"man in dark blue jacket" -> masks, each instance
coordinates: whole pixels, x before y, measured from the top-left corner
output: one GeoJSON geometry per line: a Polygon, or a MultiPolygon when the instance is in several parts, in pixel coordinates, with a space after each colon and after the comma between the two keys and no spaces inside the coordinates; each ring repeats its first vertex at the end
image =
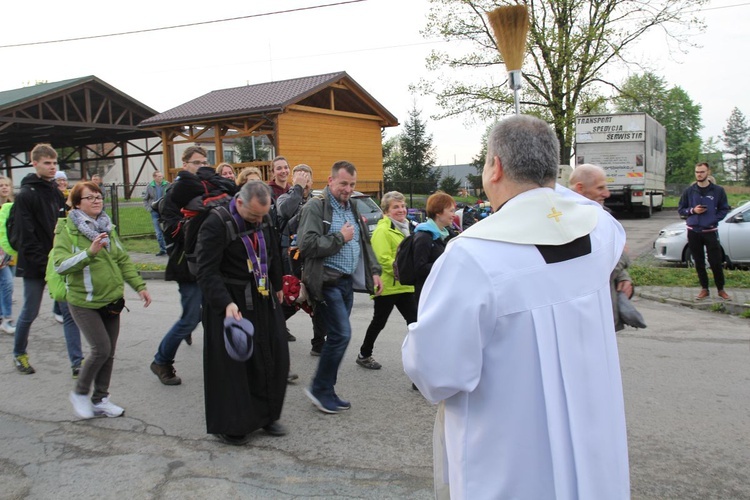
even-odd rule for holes
{"type": "Polygon", "coordinates": [[[696,299],[701,300],[709,296],[708,283],[705,261],[704,245],[707,253],[709,264],[712,270],[719,297],[725,300],[730,300],[729,296],[724,290],[724,277],[722,265],[722,251],[718,236],[718,223],[724,219],[730,209],[725,192],[723,188],[709,181],[710,170],[707,163],[698,163],[695,168],[696,182],[684,191],[679,202],[678,212],[687,219],[688,246],[695,262],[695,266],[702,289],[696,299]]]}

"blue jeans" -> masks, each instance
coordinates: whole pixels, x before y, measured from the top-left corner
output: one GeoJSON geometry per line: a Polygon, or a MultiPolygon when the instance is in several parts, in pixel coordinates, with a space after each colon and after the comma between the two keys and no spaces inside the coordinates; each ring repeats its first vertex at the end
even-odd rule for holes
{"type": "Polygon", "coordinates": [[[12,299],[14,284],[14,275],[12,267],[7,265],[0,269],[0,318],[11,318],[12,314],[12,299]]]}
{"type": "Polygon", "coordinates": [[[164,237],[158,221],[159,215],[156,211],[150,211],[152,221],[157,239],[161,252],[166,252],[166,245],[164,237]]]}
{"type": "Polygon", "coordinates": [[[316,313],[321,315],[326,328],[327,337],[322,349],[317,370],[312,383],[312,393],[317,396],[334,394],[334,387],[337,381],[338,368],[343,358],[351,337],[350,315],[353,303],[353,292],[351,275],[339,279],[333,284],[323,286],[322,294],[325,300],[316,308],[316,313]]]}
{"type": "Polygon", "coordinates": [[[190,335],[201,321],[201,310],[202,294],[198,283],[194,282],[179,282],[178,286],[181,299],[182,310],[182,314],[180,318],[165,335],[160,344],[157,352],[154,358],[155,363],[161,365],[166,365],[173,364],[178,348],[183,340],[190,335]]]}
{"type": "MultiPolygon", "coordinates": [[[[23,278],[24,288],[24,302],[16,324],[16,329],[14,343],[14,355],[25,354],[31,325],[38,315],[43,296],[45,285],[45,280],[36,278],[23,278]]],[[[79,366],[83,358],[81,347],[80,332],[69,312],[67,303],[61,301],[60,306],[64,319],[63,330],[71,366],[79,366]]]]}

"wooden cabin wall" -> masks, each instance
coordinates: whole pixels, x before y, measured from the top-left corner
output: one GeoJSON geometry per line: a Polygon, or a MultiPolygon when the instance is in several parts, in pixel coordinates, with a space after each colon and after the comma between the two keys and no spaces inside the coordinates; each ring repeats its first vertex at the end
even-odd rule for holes
{"type": "Polygon", "coordinates": [[[291,168],[300,163],[306,163],[313,169],[315,188],[324,187],[330,172],[330,168],[336,161],[347,160],[354,164],[358,173],[358,189],[365,191],[374,191],[365,181],[380,182],[383,178],[381,131],[378,121],[320,113],[291,110],[278,116],[278,145],[277,154],[286,157],[291,168]]]}

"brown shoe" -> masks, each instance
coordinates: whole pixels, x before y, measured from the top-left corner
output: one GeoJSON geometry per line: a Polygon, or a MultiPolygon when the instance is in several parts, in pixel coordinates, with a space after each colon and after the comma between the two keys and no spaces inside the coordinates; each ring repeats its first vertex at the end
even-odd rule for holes
{"type": "Polygon", "coordinates": [[[729,296],[723,289],[718,291],[718,295],[721,299],[726,300],[731,300],[730,296],[729,296]]]}
{"type": "Polygon", "coordinates": [[[696,300],[701,300],[706,298],[709,297],[709,291],[706,289],[702,289],[696,297],[696,300]]]}
{"type": "Polygon", "coordinates": [[[177,376],[172,364],[166,365],[162,365],[152,362],[150,366],[151,371],[158,377],[162,384],[167,385],[181,385],[181,378],[177,376]]]}

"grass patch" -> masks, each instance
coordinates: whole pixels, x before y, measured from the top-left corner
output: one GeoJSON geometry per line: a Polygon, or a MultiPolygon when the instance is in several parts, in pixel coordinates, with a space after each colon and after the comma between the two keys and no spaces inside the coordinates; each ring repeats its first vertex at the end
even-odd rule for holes
{"type": "MultiPolygon", "coordinates": [[[[728,201],[729,205],[733,208],[740,206],[743,202],[750,201],[750,195],[746,194],[727,194],[728,201]]],[[[680,196],[664,196],[664,208],[677,208],[679,204],[680,196]]]]}
{"type": "MultiPolygon", "coordinates": [[[[697,275],[695,270],[688,268],[658,267],[633,265],[628,270],[634,283],[639,286],[691,287],[699,287],[697,275]]],[[[724,273],[726,282],[725,284],[726,288],[750,288],[750,272],[741,270],[725,270],[724,273]]],[[[709,269],[709,278],[711,281],[712,277],[709,269]]]]}
{"type": "Polygon", "coordinates": [[[155,254],[159,251],[159,245],[154,236],[150,238],[146,237],[138,238],[131,238],[123,239],[122,242],[128,252],[155,254]]]}

